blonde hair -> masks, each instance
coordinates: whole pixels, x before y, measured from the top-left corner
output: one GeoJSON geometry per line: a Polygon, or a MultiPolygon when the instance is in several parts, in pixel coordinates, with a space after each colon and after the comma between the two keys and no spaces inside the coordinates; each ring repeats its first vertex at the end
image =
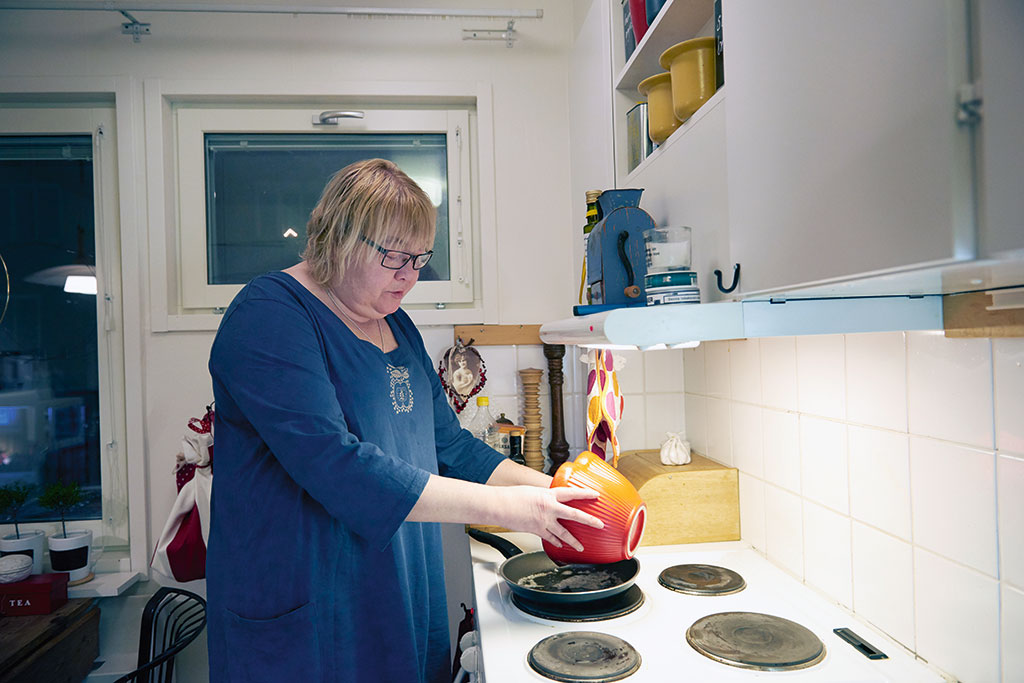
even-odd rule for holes
{"type": "MultiPolygon", "coordinates": [[[[302,256],[308,265],[313,279],[324,286],[342,275],[355,256],[364,238],[383,246],[389,239],[413,249],[433,245],[436,222],[436,210],[426,193],[393,162],[383,159],[369,159],[354,163],[338,171],[327,184],[307,223],[307,244],[302,256]]],[[[362,251],[367,260],[380,257],[376,249],[367,248],[362,251]]]]}

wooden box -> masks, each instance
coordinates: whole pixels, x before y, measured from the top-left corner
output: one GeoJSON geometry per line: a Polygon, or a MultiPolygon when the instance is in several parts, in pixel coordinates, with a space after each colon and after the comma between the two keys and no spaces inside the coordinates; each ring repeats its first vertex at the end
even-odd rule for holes
{"type": "Polygon", "coordinates": [[[4,584],[0,584],[0,614],[7,616],[42,615],[50,613],[68,601],[67,590],[69,574],[65,572],[33,575],[22,581],[4,584]]]}
{"type": "Polygon", "coordinates": [[[659,450],[623,451],[617,468],[636,488],[647,506],[648,517],[641,545],[669,545],[674,544],[740,540],[738,473],[736,469],[725,466],[694,453],[690,464],[677,466],[662,465],[659,450]]]}

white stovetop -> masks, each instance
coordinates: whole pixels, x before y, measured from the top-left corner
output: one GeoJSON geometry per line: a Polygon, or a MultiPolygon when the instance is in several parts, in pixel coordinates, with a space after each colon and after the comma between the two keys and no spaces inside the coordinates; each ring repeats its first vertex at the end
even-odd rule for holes
{"type": "MultiPolygon", "coordinates": [[[[636,554],[642,568],[636,582],[645,594],[644,604],[635,612],[615,619],[584,623],[566,623],[546,620],[522,613],[510,603],[511,590],[496,571],[505,558],[491,547],[471,539],[476,616],[483,662],[482,682],[495,683],[548,680],[531,670],[526,661],[529,650],[542,639],[563,631],[595,631],[623,638],[639,652],[642,662],[639,670],[625,680],[629,683],[663,683],[667,681],[698,681],[702,682],[770,680],[785,683],[792,681],[823,683],[903,683],[952,681],[918,660],[907,650],[771,564],[745,543],[738,542],[642,547],[636,554]],[[701,616],[725,611],[751,611],[779,616],[796,622],[813,631],[826,646],[826,659],[811,668],[790,672],[757,672],[724,665],[699,654],[686,643],[686,629],[701,616]],[[682,563],[702,563],[726,567],[742,574],[748,588],[733,595],[711,597],[692,596],[669,591],[656,581],[663,568],[682,563]],[[886,660],[869,660],[832,632],[837,627],[846,627],[889,656],[886,660]]],[[[540,550],[539,538],[528,534],[502,534],[525,551],[540,550]]]]}

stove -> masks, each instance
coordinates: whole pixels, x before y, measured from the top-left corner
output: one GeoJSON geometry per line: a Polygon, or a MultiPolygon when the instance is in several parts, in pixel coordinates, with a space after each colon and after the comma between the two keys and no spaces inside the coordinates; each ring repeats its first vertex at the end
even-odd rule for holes
{"type": "MultiPolygon", "coordinates": [[[[557,680],[621,680],[630,683],[662,683],[666,681],[737,682],[774,679],[788,683],[892,683],[939,682],[951,680],[915,659],[913,654],[776,567],[743,542],[641,547],[636,555],[641,567],[633,589],[642,596],[638,604],[597,615],[552,615],[525,612],[497,571],[504,559],[497,551],[481,543],[470,540],[478,633],[482,667],[477,680],[483,683],[539,682],[557,680]],[[732,653],[716,649],[722,629],[736,631],[750,644],[769,644],[766,650],[745,653],[744,663],[726,662],[732,653]],[[587,678],[598,661],[597,652],[628,653],[630,662],[621,669],[587,678]],[[846,628],[884,652],[889,658],[871,660],[834,632],[834,628],[846,628]],[[718,591],[712,594],[680,593],[680,585],[689,591],[691,583],[718,591]],[[566,670],[552,652],[577,662],[566,670]],[[776,670],[778,662],[798,667],[787,671],[776,670]],[[746,621],[727,616],[742,612],[746,621]],[[573,669],[583,677],[572,678],[573,669]],[[784,652],[776,645],[786,642],[784,652]]],[[[526,552],[540,548],[539,539],[526,533],[506,536],[526,552]]]]}

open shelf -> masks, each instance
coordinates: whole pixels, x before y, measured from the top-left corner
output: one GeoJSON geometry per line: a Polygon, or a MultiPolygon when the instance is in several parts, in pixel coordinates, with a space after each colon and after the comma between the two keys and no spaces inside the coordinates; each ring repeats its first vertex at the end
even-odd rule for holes
{"type": "Polygon", "coordinates": [[[629,93],[632,98],[637,96],[636,88],[641,81],[648,77],[664,71],[659,62],[660,55],[668,48],[678,43],[698,36],[700,29],[712,18],[714,7],[713,0],[669,0],[663,7],[654,23],[648,30],[620,72],[615,83],[615,89],[629,93]]]}

